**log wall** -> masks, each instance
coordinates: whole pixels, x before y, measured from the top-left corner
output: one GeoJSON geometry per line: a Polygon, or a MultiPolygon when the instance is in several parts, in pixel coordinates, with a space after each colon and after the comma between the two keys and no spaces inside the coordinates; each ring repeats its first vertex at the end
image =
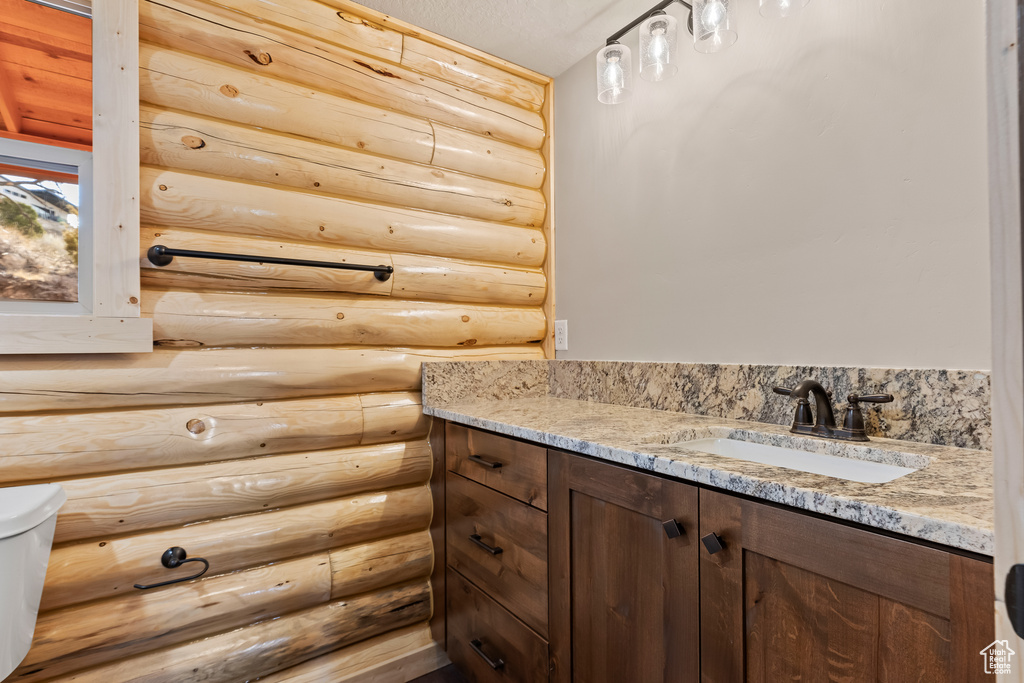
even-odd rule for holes
{"type": "Polygon", "coordinates": [[[58,521],[33,648],[9,681],[125,681],[356,680],[393,666],[385,680],[404,680],[441,664],[426,623],[431,613],[431,452],[420,399],[420,363],[436,359],[543,358],[550,343],[550,80],[342,0],[140,0],[142,311],[154,322],[155,351],[137,355],[3,356],[0,365],[0,487],[57,480],[69,494],[58,521]],[[160,269],[144,257],[154,243],[180,248],[393,266],[395,275],[384,283],[366,273],[180,258],[160,269]],[[199,564],[164,570],[159,555],[172,545],[211,562],[203,578],[143,592],[132,585],[192,575],[199,564]]]}

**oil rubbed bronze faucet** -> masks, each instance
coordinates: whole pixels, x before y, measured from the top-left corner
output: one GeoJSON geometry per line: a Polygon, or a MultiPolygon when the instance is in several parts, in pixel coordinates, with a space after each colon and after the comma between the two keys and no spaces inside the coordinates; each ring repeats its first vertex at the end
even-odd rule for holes
{"type": "Polygon", "coordinates": [[[849,403],[842,428],[837,427],[831,402],[832,392],[827,390],[818,382],[812,379],[806,379],[792,389],[777,387],[773,388],[774,393],[790,396],[797,399],[796,413],[790,432],[846,441],[868,441],[862,412],[860,406],[861,402],[883,403],[892,402],[895,398],[889,394],[859,396],[853,393],[848,396],[849,403]],[[813,424],[809,398],[810,393],[814,395],[815,403],[813,424]]]}

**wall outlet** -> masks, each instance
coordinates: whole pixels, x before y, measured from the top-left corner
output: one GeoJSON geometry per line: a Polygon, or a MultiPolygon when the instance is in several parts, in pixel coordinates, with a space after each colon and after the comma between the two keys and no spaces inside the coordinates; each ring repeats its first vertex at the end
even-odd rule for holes
{"type": "Polygon", "coordinates": [[[555,351],[568,351],[568,325],[567,320],[556,320],[554,324],[555,342],[555,351]]]}

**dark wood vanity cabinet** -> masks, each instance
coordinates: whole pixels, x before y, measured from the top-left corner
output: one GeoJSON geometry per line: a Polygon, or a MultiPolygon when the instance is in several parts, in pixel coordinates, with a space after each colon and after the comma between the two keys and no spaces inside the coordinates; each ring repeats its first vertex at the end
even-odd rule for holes
{"type": "Polygon", "coordinates": [[[445,430],[445,524],[447,651],[451,660],[475,682],[535,683],[549,679],[548,633],[548,575],[547,452],[544,447],[448,423],[445,430]]]}
{"type": "Polygon", "coordinates": [[[554,663],[552,680],[561,683],[686,682],[699,680],[698,511],[697,487],[561,452],[549,451],[549,528],[551,585],[551,653],[554,663]]]}
{"type": "Polygon", "coordinates": [[[994,640],[994,586],[992,563],[829,519],[489,433],[448,424],[446,451],[447,647],[450,658],[474,681],[581,683],[774,683],[778,681],[870,681],[956,683],[987,680],[980,652],[994,640]]]}
{"type": "Polygon", "coordinates": [[[700,536],[717,535],[723,548],[713,554],[702,548],[700,554],[702,680],[708,683],[800,681],[926,681],[930,683],[963,683],[986,680],[981,653],[994,639],[994,575],[989,563],[817,517],[703,488],[700,492],[700,536]]]}

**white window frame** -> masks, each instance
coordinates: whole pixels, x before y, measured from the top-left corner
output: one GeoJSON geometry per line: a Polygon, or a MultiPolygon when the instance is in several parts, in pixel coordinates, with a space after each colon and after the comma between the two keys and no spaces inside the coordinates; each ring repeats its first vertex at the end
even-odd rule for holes
{"type": "Polygon", "coordinates": [[[93,54],[93,147],[90,166],[82,155],[68,155],[69,149],[0,138],[0,155],[78,166],[80,177],[80,195],[89,230],[81,233],[80,258],[86,257],[92,268],[81,268],[79,300],[77,304],[54,302],[4,302],[0,309],[0,354],[152,352],[152,320],[141,318],[139,236],[139,149],[138,0],[105,0],[94,4],[92,16],[93,54]]]}
{"type": "MultiPolygon", "coordinates": [[[[78,209],[80,222],[78,302],[0,300],[0,314],[29,315],[91,316],[93,312],[94,296],[93,278],[95,270],[95,249],[93,244],[92,197],[92,152],[19,140],[0,139],[0,164],[54,171],[77,176],[80,200],[78,209]]],[[[0,318],[1,326],[7,318],[0,318]]]]}

